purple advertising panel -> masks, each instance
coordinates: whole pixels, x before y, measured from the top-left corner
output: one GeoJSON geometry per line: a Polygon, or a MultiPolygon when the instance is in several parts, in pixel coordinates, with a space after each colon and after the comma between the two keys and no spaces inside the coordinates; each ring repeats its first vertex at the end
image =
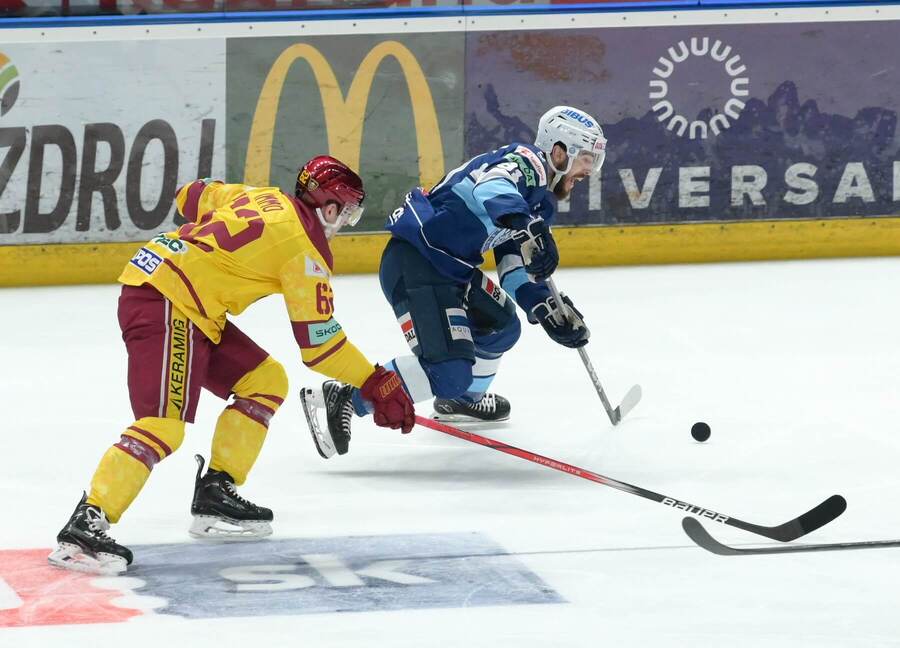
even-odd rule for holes
{"type": "Polygon", "coordinates": [[[569,205],[561,206],[560,224],[657,223],[724,220],[789,219],[894,215],[900,213],[900,164],[897,111],[900,106],[900,68],[892,63],[900,58],[900,21],[760,24],[676,27],[619,27],[555,30],[471,32],[467,35],[466,152],[470,156],[515,140],[532,141],[539,115],[558,103],[582,108],[599,120],[609,141],[607,158],[601,177],[578,185],[569,205]]]}

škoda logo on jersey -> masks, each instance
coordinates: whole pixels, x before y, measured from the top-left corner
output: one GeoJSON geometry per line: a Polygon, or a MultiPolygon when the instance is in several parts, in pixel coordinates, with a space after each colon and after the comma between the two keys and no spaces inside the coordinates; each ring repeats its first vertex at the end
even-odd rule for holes
{"type": "MultiPolygon", "coordinates": [[[[388,39],[375,45],[361,61],[346,93],[338,83],[332,66],[317,48],[307,43],[297,43],[284,49],[270,68],[263,84],[252,119],[245,163],[245,183],[256,186],[267,186],[270,182],[274,133],[286,79],[295,62],[303,60],[310,66],[318,83],[322,103],[329,153],[354,169],[359,169],[362,143],[368,101],[375,76],[384,60],[391,58],[398,62],[405,78],[411,101],[417,144],[420,183],[424,186],[431,186],[444,176],[444,153],[436,107],[424,72],[414,54],[400,42],[388,39]]],[[[301,185],[315,181],[301,171],[298,180],[301,185]]]]}

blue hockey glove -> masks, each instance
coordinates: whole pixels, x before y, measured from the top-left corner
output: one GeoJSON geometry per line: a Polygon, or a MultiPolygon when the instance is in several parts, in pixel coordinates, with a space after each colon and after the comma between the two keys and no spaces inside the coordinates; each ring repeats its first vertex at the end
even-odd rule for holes
{"type": "Polygon", "coordinates": [[[526,272],[531,275],[537,280],[545,280],[554,272],[559,262],[559,255],[557,247],[547,224],[543,219],[539,217],[528,222],[522,229],[518,229],[513,235],[512,239],[519,244],[526,272]]]}
{"type": "Polygon", "coordinates": [[[533,307],[531,314],[544,329],[550,338],[559,344],[571,348],[576,348],[586,345],[590,336],[590,332],[583,320],[583,316],[574,306],[569,297],[562,295],[563,306],[559,308],[554,297],[550,296],[544,301],[533,307]]]}

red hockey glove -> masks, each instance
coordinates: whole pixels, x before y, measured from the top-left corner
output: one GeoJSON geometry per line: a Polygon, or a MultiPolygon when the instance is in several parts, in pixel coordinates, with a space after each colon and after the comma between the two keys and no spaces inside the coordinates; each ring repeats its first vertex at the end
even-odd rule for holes
{"type": "Polygon", "coordinates": [[[374,407],[373,419],[377,425],[394,429],[399,429],[405,434],[411,431],[415,422],[415,413],[413,404],[403,387],[401,379],[395,372],[387,371],[382,366],[377,366],[374,373],[369,377],[360,389],[361,396],[366,400],[372,403],[374,407]]]}

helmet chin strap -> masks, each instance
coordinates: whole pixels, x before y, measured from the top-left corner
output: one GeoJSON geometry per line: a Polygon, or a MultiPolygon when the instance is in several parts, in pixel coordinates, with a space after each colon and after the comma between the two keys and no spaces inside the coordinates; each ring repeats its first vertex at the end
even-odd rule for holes
{"type": "Polygon", "coordinates": [[[554,168],[553,167],[554,175],[548,186],[549,191],[553,191],[558,184],[565,176],[565,172],[560,171],[554,168]]]}
{"type": "Polygon", "coordinates": [[[552,159],[552,150],[546,157],[551,170],[555,173],[547,188],[552,191],[563,177],[570,171],[574,160],[573,156],[567,154],[567,163],[565,169],[561,170],[556,167],[552,159]]]}
{"type": "Polygon", "coordinates": [[[317,207],[315,209],[318,218],[323,228],[327,240],[329,240],[338,232],[343,223],[328,223],[325,218],[321,208],[317,207]]]}

